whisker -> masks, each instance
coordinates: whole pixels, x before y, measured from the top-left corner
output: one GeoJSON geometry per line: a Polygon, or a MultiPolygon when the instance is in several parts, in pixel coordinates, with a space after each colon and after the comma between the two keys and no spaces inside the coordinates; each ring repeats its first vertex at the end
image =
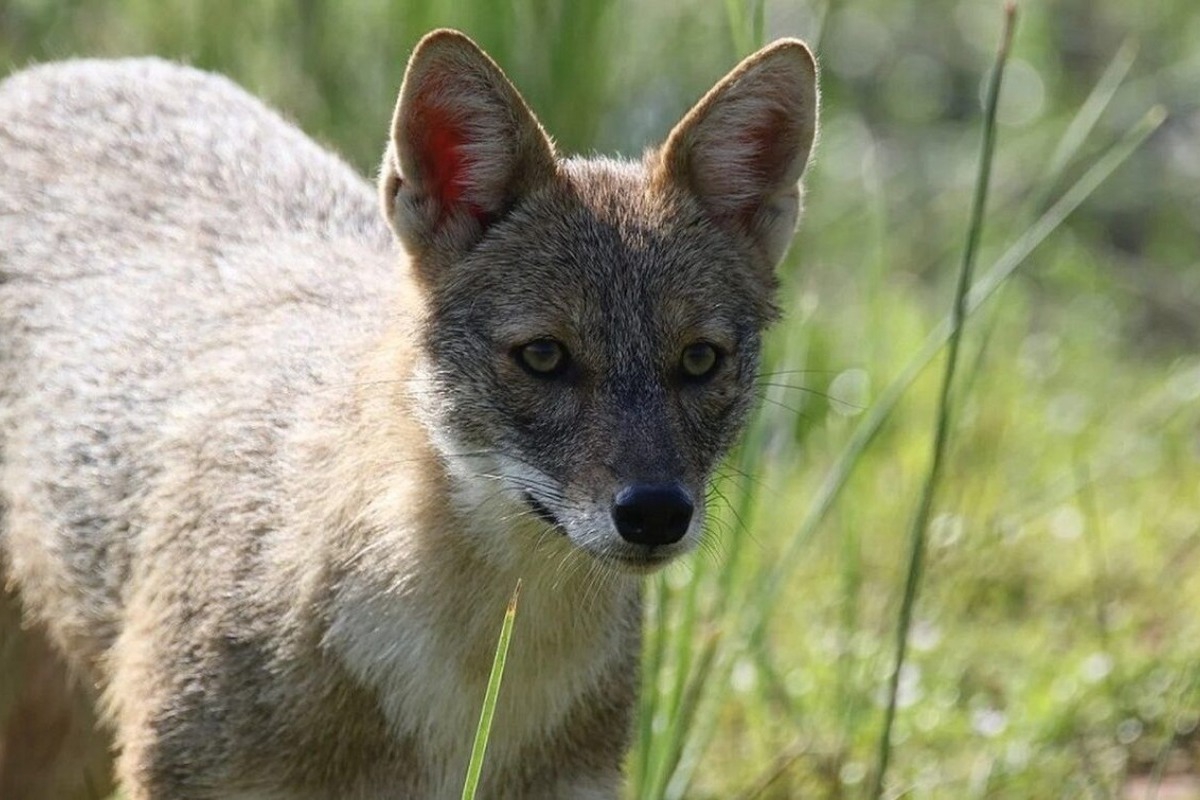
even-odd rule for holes
{"type": "Polygon", "coordinates": [[[792,370],[779,370],[755,373],[755,379],[783,375],[809,374],[828,375],[832,375],[840,373],[843,370],[800,369],[792,370]]]}
{"type": "Polygon", "coordinates": [[[739,488],[746,491],[746,484],[751,484],[756,488],[766,491],[778,496],[779,492],[764,479],[754,474],[747,472],[732,464],[724,464],[715,470],[715,476],[720,480],[733,480],[740,481],[739,488]]]}
{"type": "Polygon", "coordinates": [[[798,409],[769,396],[762,394],[760,399],[782,408],[801,418],[808,419],[813,419],[813,415],[807,412],[798,409]]]}
{"type": "Polygon", "coordinates": [[[739,530],[749,536],[753,536],[752,532],[734,506],[728,499],[720,489],[713,485],[712,490],[716,495],[726,506],[736,521],[739,530]]]}
{"type": "Polygon", "coordinates": [[[860,410],[864,410],[865,406],[860,405],[828,393],[808,387],[784,383],[774,382],[760,382],[756,385],[759,387],[771,387],[784,388],[803,392],[849,408],[860,410]]]}

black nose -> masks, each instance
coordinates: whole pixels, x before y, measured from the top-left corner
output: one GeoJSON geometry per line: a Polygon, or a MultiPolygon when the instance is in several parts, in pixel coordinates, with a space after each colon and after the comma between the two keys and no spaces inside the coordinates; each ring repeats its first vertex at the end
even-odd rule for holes
{"type": "Polygon", "coordinates": [[[665,545],[677,542],[685,535],[693,513],[693,503],[687,492],[676,483],[666,484],[633,484],[622,489],[616,496],[612,511],[612,515],[620,536],[630,543],[644,545],[665,545]]]}

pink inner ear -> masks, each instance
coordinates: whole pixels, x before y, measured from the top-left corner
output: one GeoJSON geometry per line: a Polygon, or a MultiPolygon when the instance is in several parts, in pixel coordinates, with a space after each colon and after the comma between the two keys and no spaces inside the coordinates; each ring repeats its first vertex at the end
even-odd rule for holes
{"type": "Polygon", "coordinates": [[[787,115],[780,110],[767,111],[763,120],[748,125],[736,138],[741,152],[739,158],[741,171],[729,175],[736,175],[735,184],[728,187],[732,197],[738,201],[735,207],[735,216],[746,222],[754,217],[764,196],[770,193],[786,180],[790,167],[789,156],[793,149],[794,130],[787,115]]]}
{"type": "Polygon", "coordinates": [[[428,182],[430,190],[439,200],[442,205],[449,206],[457,203],[462,195],[465,163],[461,149],[463,138],[460,131],[452,126],[447,115],[441,112],[433,112],[424,116],[428,129],[425,151],[428,171],[428,182]]]}
{"type": "Polygon", "coordinates": [[[467,192],[471,165],[463,148],[467,141],[464,123],[447,110],[433,105],[427,105],[415,118],[420,145],[419,150],[420,155],[423,187],[437,202],[442,217],[461,207],[476,218],[483,218],[484,212],[477,204],[464,201],[463,196],[467,192]]]}
{"type": "Polygon", "coordinates": [[[766,183],[779,182],[790,166],[787,162],[789,154],[793,148],[793,133],[787,115],[780,111],[770,111],[767,119],[749,129],[748,138],[753,148],[752,164],[756,175],[766,183]]]}

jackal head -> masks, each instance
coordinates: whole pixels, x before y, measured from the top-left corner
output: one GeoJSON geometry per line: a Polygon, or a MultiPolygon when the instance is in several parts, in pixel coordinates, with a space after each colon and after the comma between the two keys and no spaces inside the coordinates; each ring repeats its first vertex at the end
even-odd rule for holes
{"type": "Polygon", "coordinates": [[[535,516],[600,561],[636,572],[652,569],[694,546],[701,530],[707,486],[717,462],[733,442],[751,408],[762,332],[776,315],[774,270],[794,233],[802,199],[799,184],[815,136],[817,105],[814,58],[797,40],[780,40],[746,59],[708,93],[643,161],[559,158],[550,139],[499,67],[461,33],[440,30],[424,38],[410,58],[380,179],[386,218],[409,254],[415,279],[424,297],[419,401],[433,440],[455,479],[477,486],[477,497],[505,496],[511,513],[535,516]]]}

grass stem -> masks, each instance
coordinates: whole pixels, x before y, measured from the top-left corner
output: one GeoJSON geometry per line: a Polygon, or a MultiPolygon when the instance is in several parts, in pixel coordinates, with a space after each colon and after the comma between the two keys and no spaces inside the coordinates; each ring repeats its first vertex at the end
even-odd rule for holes
{"type": "Polygon", "coordinates": [[[968,306],[968,293],[983,225],[993,160],[997,109],[1004,69],[1011,46],[1017,7],[1011,2],[1005,5],[1005,20],[1000,44],[988,85],[980,160],[965,248],[957,282],[951,319],[952,325],[936,414],[935,432],[929,469],[910,532],[910,555],[897,628],[894,664],[890,674],[884,722],[879,741],[876,767],[870,797],[876,800],[882,797],[892,747],[891,740],[897,706],[900,680],[905,664],[913,613],[923,573],[926,534],[937,488],[941,477],[951,424],[951,396],[968,306]]]}
{"type": "Polygon", "coordinates": [[[474,800],[477,791],[504,670],[517,610],[522,584],[519,578],[507,606],[496,648],[470,758],[461,800],[474,800]]]}

